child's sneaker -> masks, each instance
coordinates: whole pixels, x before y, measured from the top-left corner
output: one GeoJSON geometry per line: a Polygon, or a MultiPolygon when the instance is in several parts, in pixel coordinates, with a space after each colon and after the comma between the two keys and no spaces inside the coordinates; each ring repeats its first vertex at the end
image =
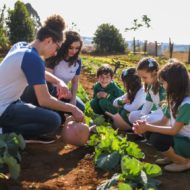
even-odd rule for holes
{"type": "Polygon", "coordinates": [[[173,163],[168,165],[164,167],[165,170],[171,172],[182,172],[190,169],[190,162],[189,162],[185,164],[179,164],[173,163]]]}
{"type": "Polygon", "coordinates": [[[166,158],[160,158],[155,161],[155,163],[159,165],[163,165],[170,164],[172,162],[169,158],[165,157],[166,158]]]}

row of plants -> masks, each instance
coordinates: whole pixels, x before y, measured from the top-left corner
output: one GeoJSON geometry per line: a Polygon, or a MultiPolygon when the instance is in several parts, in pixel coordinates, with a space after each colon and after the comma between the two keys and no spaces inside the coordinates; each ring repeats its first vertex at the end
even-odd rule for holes
{"type": "Polygon", "coordinates": [[[88,125],[95,125],[97,126],[94,134],[90,137],[88,145],[94,148],[94,159],[96,167],[106,171],[116,172],[111,179],[106,182],[98,187],[97,190],[106,190],[114,187],[115,188],[121,190],[141,190],[139,189],[148,190],[155,190],[159,187],[160,181],[153,178],[162,174],[161,168],[157,165],[144,162],[143,159],[146,157],[137,144],[128,140],[127,135],[118,134],[118,131],[113,129],[110,124],[106,122],[103,116],[93,113],[89,103],[86,104],[85,118],[88,125]]]}

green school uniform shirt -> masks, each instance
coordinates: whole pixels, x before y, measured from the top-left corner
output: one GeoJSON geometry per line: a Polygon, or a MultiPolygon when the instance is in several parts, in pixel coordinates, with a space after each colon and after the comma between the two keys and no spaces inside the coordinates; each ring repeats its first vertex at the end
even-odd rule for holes
{"type": "Polygon", "coordinates": [[[107,93],[108,94],[107,99],[111,102],[112,102],[118,97],[124,94],[124,93],[114,81],[111,81],[109,85],[105,88],[102,87],[98,81],[96,84],[95,83],[93,90],[94,88],[94,92],[93,97],[95,100],[97,97],[97,93],[101,91],[103,91],[107,93]]]}

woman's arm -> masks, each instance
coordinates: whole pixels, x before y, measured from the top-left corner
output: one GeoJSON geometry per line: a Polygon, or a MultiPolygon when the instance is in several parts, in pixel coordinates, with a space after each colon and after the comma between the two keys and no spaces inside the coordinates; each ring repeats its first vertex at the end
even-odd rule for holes
{"type": "Polygon", "coordinates": [[[78,88],[79,79],[79,75],[75,75],[75,76],[71,81],[71,91],[72,97],[70,101],[70,103],[73,103],[71,104],[76,105],[76,96],[78,88]]]}

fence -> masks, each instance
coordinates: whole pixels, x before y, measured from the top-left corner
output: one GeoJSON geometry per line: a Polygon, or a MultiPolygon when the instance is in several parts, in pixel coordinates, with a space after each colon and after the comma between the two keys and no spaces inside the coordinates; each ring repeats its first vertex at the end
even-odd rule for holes
{"type": "Polygon", "coordinates": [[[156,56],[168,58],[178,58],[179,60],[187,63],[190,64],[190,45],[180,45],[176,44],[176,45],[172,42],[170,38],[169,39],[169,43],[158,43],[157,41],[153,42],[149,42],[146,40],[143,42],[137,40],[136,41],[134,37],[131,46],[131,50],[132,50],[134,54],[136,54],[140,53],[140,54],[156,56]]]}

